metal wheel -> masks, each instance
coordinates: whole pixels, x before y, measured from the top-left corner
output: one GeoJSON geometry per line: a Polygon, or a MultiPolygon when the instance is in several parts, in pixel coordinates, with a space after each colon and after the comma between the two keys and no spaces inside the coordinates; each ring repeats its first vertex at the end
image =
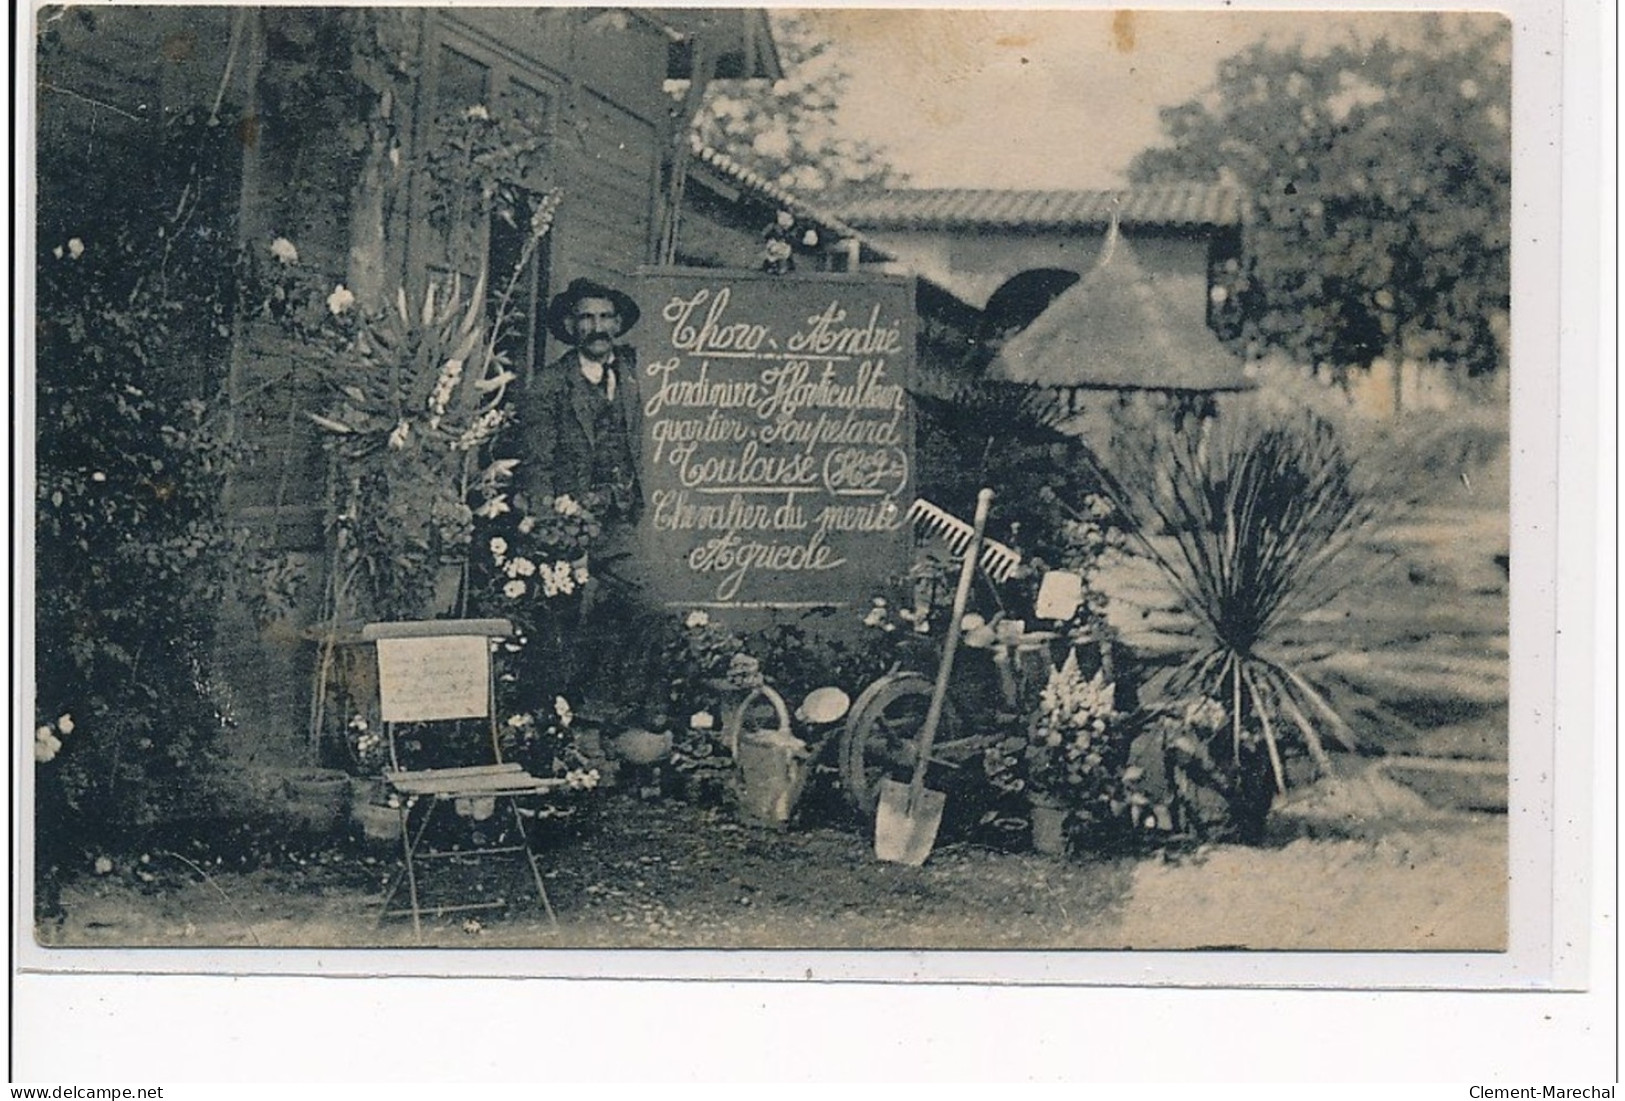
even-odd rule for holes
{"type": "MultiPolygon", "coordinates": [[[[917,756],[917,744],[933,690],[933,681],[916,672],[899,672],[882,677],[860,694],[849,715],[839,745],[841,777],[846,797],[855,810],[871,820],[875,815],[882,778],[906,783],[911,779],[917,756]]],[[[938,729],[938,743],[932,754],[934,762],[940,758],[939,750],[959,746],[959,719],[950,701],[945,705],[938,729]]]]}

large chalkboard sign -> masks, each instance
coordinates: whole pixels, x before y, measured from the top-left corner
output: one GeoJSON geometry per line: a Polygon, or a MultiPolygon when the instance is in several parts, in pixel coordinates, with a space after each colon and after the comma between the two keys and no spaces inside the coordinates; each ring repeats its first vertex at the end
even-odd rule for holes
{"type": "Polygon", "coordinates": [[[698,608],[805,609],[865,603],[881,582],[905,570],[910,543],[905,516],[913,491],[913,418],[907,390],[915,348],[912,283],[878,276],[784,276],[696,269],[641,273],[633,290],[644,315],[636,331],[643,405],[644,507],[637,547],[653,598],[667,605],[698,608]]]}

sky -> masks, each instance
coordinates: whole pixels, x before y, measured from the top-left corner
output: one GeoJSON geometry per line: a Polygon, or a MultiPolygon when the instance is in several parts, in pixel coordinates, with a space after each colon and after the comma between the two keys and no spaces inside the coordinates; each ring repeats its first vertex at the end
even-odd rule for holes
{"type": "Polygon", "coordinates": [[[1301,38],[1310,49],[1349,37],[1368,41],[1383,32],[1414,32],[1420,17],[1410,13],[1339,12],[1026,10],[1005,8],[976,10],[832,9],[808,13],[845,52],[851,83],[839,117],[842,131],[887,147],[893,163],[918,187],[1101,188],[1120,186],[1133,155],[1160,138],[1159,109],[1189,100],[1211,85],[1220,60],[1265,37],[1284,45],[1301,38]]]}

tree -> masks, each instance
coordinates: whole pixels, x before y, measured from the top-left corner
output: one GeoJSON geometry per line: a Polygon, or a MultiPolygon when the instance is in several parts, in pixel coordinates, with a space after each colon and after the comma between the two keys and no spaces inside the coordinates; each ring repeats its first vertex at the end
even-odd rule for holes
{"type": "Polygon", "coordinates": [[[1338,44],[1322,52],[1260,43],[1221,64],[1216,84],[1198,99],[1163,111],[1163,126],[1172,144],[1143,151],[1129,170],[1134,181],[1205,180],[1235,185],[1253,201],[1244,262],[1225,278],[1226,308],[1248,342],[1343,366],[1364,365],[1379,357],[1441,361],[1477,375],[1494,369],[1510,295],[1510,24],[1471,16],[1448,22],[1433,17],[1413,43],[1338,44]]]}
{"type": "Polygon", "coordinates": [[[771,14],[774,38],[786,76],[778,82],[719,82],[708,88],[693,127],[700,140],[775,184],[795,193],[829,191],[859,186],[888,186],[903,182],[878,146],[841,135],[837,122],[838,106],[848,77],[840,50],[805,16],[776,11],[771,14]]]}

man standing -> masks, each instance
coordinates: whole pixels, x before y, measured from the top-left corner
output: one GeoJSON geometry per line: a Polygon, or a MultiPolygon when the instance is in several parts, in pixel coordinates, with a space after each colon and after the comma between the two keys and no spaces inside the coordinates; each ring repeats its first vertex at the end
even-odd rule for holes
{"type": "Polygon", "coordinates": [[[545,320],[549,333],[572,349],[537,371],[518,403],[516,447],[521,458],[514,482],[521,508],[532,515],[548,513],[565,494],[597,516],[601,530],[590,551],[586,584],[575,592],[573,613],[545,618],[542,639],[548,682],[578,701],[592,698],[595,688],[614,681],[613,655],[628,652],[622,637],[639,582],[631,552],[636,521],[643,508],[640,475],[642,419],[635,349],[617,342],[638,321],[639,309],[629,294],[580,277],[550,301],[545,320]]]}
{"type": "Polygon", "coordinates": [[[643,507],[640,479],[642,416],[634,348],[616,342],[638,321],[639,308],[623,291],[580,277],[550,301],[545,319],[550,334],[573,348],[534,376],[520,406],[520,424],[527,458],[519,472],[520,490],[532,511],[566,493],[596,512],[612,545],[635,522],[643,507]]]}

